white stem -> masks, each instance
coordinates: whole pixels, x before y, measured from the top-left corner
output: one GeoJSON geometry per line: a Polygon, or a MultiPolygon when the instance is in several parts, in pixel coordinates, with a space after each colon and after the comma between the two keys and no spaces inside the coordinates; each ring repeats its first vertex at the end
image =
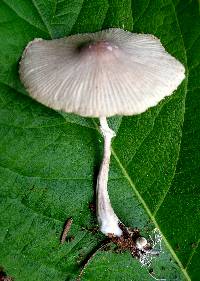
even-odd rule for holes
{"type": "Polygon", "coordinates": [[[122,235],[122,231],[118,225],[119,221],[119,220],[112,207],[110,201],[107,188],[108,177],[110,160],[111,150],[111,141],[114,136],[115,136],[115,132],[109,128],[106,118],[107,117],[101,117],[100,120],[100,126],[101,132],[104,138],[104,153],[102,162],[97,180],[97,216],[100,227],[101,232],[105,234],[105,235],[112,234],[116,236],[120,236],[122,235]]]}

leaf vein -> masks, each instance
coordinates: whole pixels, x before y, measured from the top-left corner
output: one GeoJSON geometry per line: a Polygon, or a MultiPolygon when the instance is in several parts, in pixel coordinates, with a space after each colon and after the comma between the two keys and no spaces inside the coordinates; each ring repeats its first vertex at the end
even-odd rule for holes
{"type": "Polygon", "coordinates": [[[35,25],[29,21],[25,18],[20,15],[13,7],[6,2],[6,0],[2,0],[4,4],[8,7],[20,18],[32,26],[36,28],[41,31],[46,32],[48,31],[46,29],[42,29],[39,27],[35,25]]]}

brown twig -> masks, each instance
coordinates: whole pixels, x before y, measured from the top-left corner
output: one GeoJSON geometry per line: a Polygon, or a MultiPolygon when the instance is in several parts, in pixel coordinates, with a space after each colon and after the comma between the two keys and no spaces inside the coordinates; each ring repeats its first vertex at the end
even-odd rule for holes
{"type": "Polygon", "coordinates": [[[84,271],[90,262],[91,260],[97,253],[98,252],[102,250],[111,243],[110,239],[105,239],[100,246],[100,247],[97,248],[84,262],[83,266],[77,279],[75,280],[77,281],[81,281],[81,278],[84,272],[84,271]]]}
{"type": "Polygon", "coordinates": [[[62,233],[60,241],[62,245],[63,244],[64,244],[65,241],[68,233],[71,227],[73,220],[74,219],[70,218],[65,222],[64,228],[62,233]]]}

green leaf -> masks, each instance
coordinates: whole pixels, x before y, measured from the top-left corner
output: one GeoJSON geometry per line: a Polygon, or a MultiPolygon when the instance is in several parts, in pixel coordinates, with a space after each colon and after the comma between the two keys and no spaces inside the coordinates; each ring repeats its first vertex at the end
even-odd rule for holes
{"type": "Polygon", "coordinates": [[[177,256],[181,261],[184,268],[185,268],[192,280],[198,280],[200,275],[200,270],[199,266],[200,258],[199,246],[200,238],[199,234],[200,206],[200,196],[199,192],[200,176],[199,172],[200,162],[200,146],[199,142],[200,132],[200,103],[199,94],[200,82],[199,78],[200,70],[200,55],[199,51],[200,43],[200,32],[199,9],[197,1],[180,1],[180,3],[176,2],[176,11],[183,40],[186,51],[189,76],[188,77],[187,96],[186,100],[182,139],[179,158],[171,187],[163,200],[162,205],[156,217],[159,224],[163,224],[163,231],[169,239],[173,248],[177,247],[177,256]],[[174,211],[174,215],[172,215],[171,207],[174,211]],[[171,226],[175,227],[171,232],[171,226]],[[167,206],[171,206],[170,210],[167,206]]]}
{"type": "Polygon", "coordinates": [[[138,116],[128,117],[113,117],[108,121],[118,134],[114,141],[109,182],[109,192],[114,209],[126,226],[139,227],[146,236],[150,235],[154,227],[159,228],[163,235],[163,253],[151,263],[156,278],[164,278],[168,280],[199,280],[199,230],[200,209],[198,188],[200,180],[198,171],[200,159],[198,136],[200,132],[199,113],[199,35],[199,14],[197,1],[156,1],[78,0],[74,1],[32,0],[2,0],[0,4],[0,110],[1,124],[0,128],[1,156],[0,178],[1,194],[1,244],[0,261],[4,271],[18,281],[54,281],[74,280],[78,277],[85,260],[97,250],[85,269],[81,280],[152,280],[147,268],[141,267],[140,263],[127,252],[121,254],[116,252],[112,245],[105,252],[98,249],[105,237],[99,232],[95,231],[97,224],[95,213],[90,210],[89,206],[94,200],[96,178],[101,160],[103,142],[98,130],[98,120],[94,120],[51,110],[30,99],[19,81],[18,70],[18,63],[24,48],[28,42],[37,37],[49,39],[84,32],[93,32],[110,27],[119,27],[135,32],[151,33],[159,37],[167,50],[184,64],[187,70],[187,77],[176,92],[157,106],[138,116]],[[62,246],[59,241],[64,222],[68,217],[73,217],[73,223],[69,233],[69,241],[62,246]]]}

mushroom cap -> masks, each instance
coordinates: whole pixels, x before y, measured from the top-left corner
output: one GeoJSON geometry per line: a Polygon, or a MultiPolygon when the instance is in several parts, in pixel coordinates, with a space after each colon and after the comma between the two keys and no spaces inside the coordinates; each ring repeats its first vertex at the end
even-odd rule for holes
{"type": "Polygon", "coordinates": [[[23,54],[20,64],[20,77],[27,90],[33,98],[45,105],[54,109],[66,112],[72,112],[82,116],[99,117],[117,115],[132,115],[141,113],[145,111],[150,107],[154,106],[165,97],[171,95],[185,77],[184,72],[184,66],[177,60],[166,52],[159,39],[152,35],[146,34],[139,34],[133,33],[116,28],[112,28],[98,32],[74,35],[60,39],[48,40],[36,39],[28,44],[23,54]]]}

